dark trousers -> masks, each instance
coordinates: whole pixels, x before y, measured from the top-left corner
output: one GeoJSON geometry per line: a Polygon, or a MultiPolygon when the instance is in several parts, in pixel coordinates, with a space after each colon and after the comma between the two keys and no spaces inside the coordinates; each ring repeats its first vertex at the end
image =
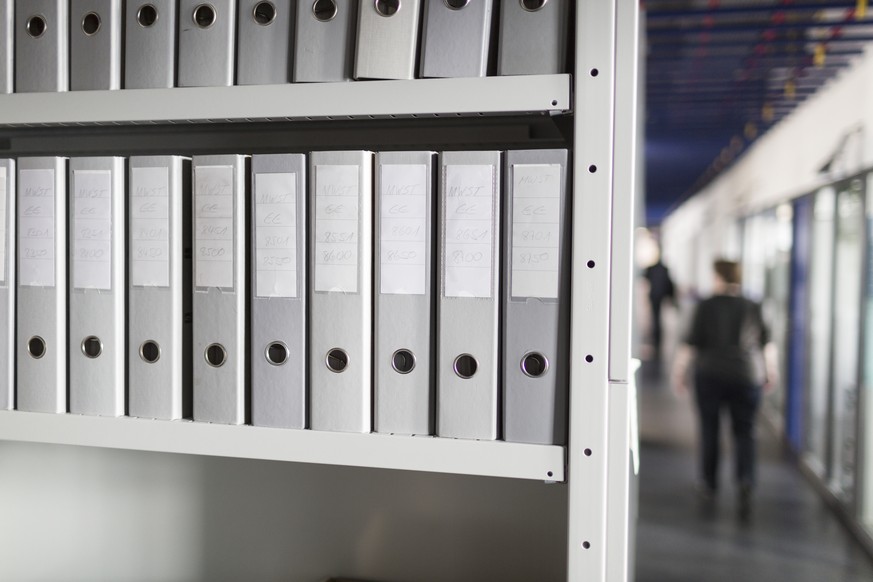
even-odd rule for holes
{"type": "Polygon", "coordinates": [[[663,333],[661,311],[662,300],[659,298],[650,298],[651,316],[652,318],[651,337],[653,349],[656,356],[660,356],[663,333]]]}
{"type": "Polygon", "coordinates": [[[742,486],[753,486],[755,478],[755,422],[761,396],[760,386],[748,383],[738,383],[697,373],[695,377],[697,406],[700,420],[701,440],[701,465],[703,482],[712,489],[716,489],[718,484],[719,448],[719,432],[721,412],[724,407],[730,412],[735,460],[735,474],[737,483],[742,486]]]}

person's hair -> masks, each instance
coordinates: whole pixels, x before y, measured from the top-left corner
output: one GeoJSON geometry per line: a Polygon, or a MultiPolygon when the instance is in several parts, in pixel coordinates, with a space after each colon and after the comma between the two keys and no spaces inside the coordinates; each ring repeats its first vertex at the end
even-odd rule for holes
{"type": "Polygon", "coordinates": [[[715,273],[726,283],[732,285],[737,285],[741,284],[741,268],[738,262],[720,259],[715,261],[713,265],[715,273]]]}

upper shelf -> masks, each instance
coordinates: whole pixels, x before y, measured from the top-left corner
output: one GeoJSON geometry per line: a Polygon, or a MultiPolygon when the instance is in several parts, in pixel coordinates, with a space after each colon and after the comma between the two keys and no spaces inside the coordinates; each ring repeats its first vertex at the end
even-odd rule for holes
{"type": "Polygon", "coordinates": [[[563,113],[571,110],[571,75],[556,75],[514,76],[459,79],[426,79],[406,81],[376,81],[337,83],[158,89],[129,89],[114,91],[83,91],[0,95],[0,127],[71,125],[143,124],[238,122],[346,118],[397,118],[427,116],[463,116],[500,114],[563,113]]]}
{"type": "Polygon", "coordinates": [[[15,411],[0,411],[0,440],[46,443],[147,451],[378,468],[549,481],[564,481],[564,447],[491,441],[474,441],[440,438],[328,432],[225,425],[186,421],[168,421],[121,417],[117,418],[15,411]]]}

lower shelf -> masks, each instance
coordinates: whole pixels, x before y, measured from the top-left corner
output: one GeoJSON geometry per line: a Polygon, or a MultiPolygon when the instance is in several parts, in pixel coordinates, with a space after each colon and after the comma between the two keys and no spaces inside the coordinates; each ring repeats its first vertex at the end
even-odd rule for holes
{"type": "Polygon", "coordinates": [[[489,441],[470,441],[440,438],[293,430],[121,417],[117,418],[84,416],[71,414],[50,414],[0,410],[0,440],[33,442],[187,454],[405,470],[560,482],[565,480],[565,447],[489,441]]]}

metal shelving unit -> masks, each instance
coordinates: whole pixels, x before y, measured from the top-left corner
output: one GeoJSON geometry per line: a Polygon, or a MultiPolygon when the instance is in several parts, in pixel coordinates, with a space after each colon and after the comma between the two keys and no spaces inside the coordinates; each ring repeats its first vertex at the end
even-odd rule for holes
{"type": "Polygon", "coordinates": [[[361,467],[379,468],[548,481],[564,481],[564,447],[533,445],[492,441],[467,441],[438,438],[275,429],[250,426],[236,426],[186,421],[169,421],[123,417],[118,418],[85,416],[72,414],[59,415],[0,410],[0,440],[34,442],[147,451],[361,467]]]}
{"type": "Polygon", "coordinates": [[[487,115],[558,114],[571,110],[571,75],[538,75],[529,77],[497,77],[462,79],[427,79],[410,81],[385,81],[313,84],[92,91],[0,95],[0,127],[34,126],[165,124],[189,124],[243,122],[472,116],[487,115]]]}
{"type": "Polygon", "coordinates": [[[570,438],[568,447],[416,437],[350,434],[133,419],[40,414],[11,411],[0,412],[0,440],[295,462],[311,464],[391,469],[555,483],[566,491],[567,580],[624,582],[632,577],[628,548],[632,546],[630,430],[632,399],[629,351],[632,218],[636,174],[638,23],[637,5],[629,0],[579,2],[576,7],[575,75],[361,82],[330,84],[0,95],[0,149],[21,138],[50,145],[52,136],[99,127],[105,136],[112,126],[153,126],[157,135],[148,143],[172,142],[173,132],[204,127],[232,132],[252,122],[337,123],[349,126],[374,120],[403,120],[404,124],[432,118],[507,118],[538,116],[570,119],[573,187],[570,438]]]}

